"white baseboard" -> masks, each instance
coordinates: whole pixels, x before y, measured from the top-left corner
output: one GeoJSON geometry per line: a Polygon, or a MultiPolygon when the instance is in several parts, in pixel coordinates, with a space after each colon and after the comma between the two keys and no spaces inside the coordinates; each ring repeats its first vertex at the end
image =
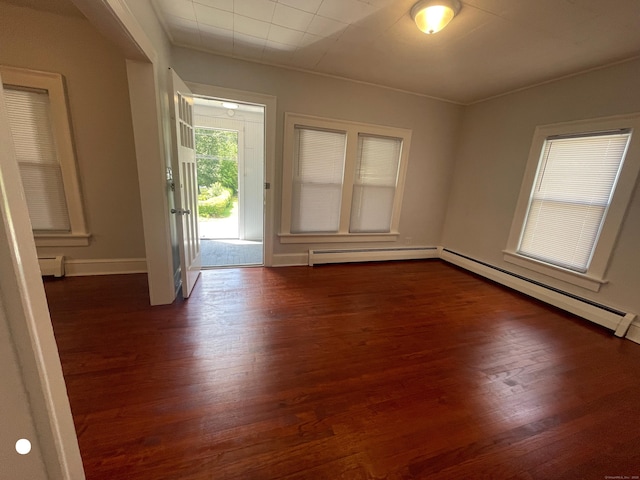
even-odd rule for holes
{"type": "Polygon", "coordinates": [[[58,255],[59,256],[45,257],[38,257],[38,261],[42,277],[43,276],[50,276],[61,277],[65,275],[65,263],[64,256],[58,255]]]}
{"type": "MultiPolygon", "coordinates": [[[[468,258],[447,251],[441,247],[437,249],[414,253],[402,252],[394,254],[389,252],[384,253],[376,252],[373,256],[367,256],[365,261],[374,260],[388,260],[430,258],[439,258],[525,294],[594,322],[612,330],[619,330],[622,320],[620,315],[567,296],[551,289],[540,286],[468,258]]],[[[83,276],[141,273],[147,273],[146,259],[142,258],[130,258],[126,259],[65,259],[64,266],[65,274],[69,276],[83,276]]],[[[309,253],[295,253],[293,254],[273,254],[273,267],[296,266],[309,266],[309,253]]],[[[640,318],[636,317],[626,332],[625,338],[640,344],[640,318]]]]}
{"type": "Polygon", "coordinates": [[[640,344],[640,323],[637,319],[634,323],[631,324],[628,330],[625,338],[626,338],[636,343],[640,344]]]}
{"type": "Polygon", "coordinates": [[[65,272],[67,276],[81,276],[104,275],[118,274],[147,273],[146,259],[142,258],[126,258],[124,259],[73,259],[65,260],[65,272]]]}
{"type": "Polygon", "coordinates": [[[439,258],[439,253],[437,247],[427,246],[410,246],[408,247],[366,248],[330,249],[311,249],[309,252],[308,264],[311,266],[320,264],[362,262],[380,261],[411,260],[439,258]]]}
{"type": "Polygon", "coordinates": [[[546,288],[470,259],[442,249],[439,258],[456,265],[532,297],[557,307],[615,331],[624,320],[625,313],[615,313],[575,298],[566,295],[550,288],[546,288]]]}
{"type": "Polygon", "coordinates": [[[434,247],[412,246],[414,247],[382,248],[339,249],[317,249],[312,253],[274,254],[272,267],[296,266],[312,266],[315,264],[360,262],[377,261],[410,260],[438,258],[438,250],[434,247]],[[324,252],[318,256],[318,251],[324,252]]]}
{"type": "Polygon", "coordinates": [[[272,259],[272,267],[298,266],[308,266],[308,253],[296,253],[294,254],[273,254],[272,259]]]}

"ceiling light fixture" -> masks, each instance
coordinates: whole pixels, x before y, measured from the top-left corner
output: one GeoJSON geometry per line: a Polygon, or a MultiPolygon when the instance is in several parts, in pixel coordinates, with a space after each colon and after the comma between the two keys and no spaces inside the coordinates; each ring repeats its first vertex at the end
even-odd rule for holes
{"type": "Polygon", "coordinates": [[[411,16],[420,30],[427,34],[431,34],[436,33],[444,28],[455,16],[460,11],[461,5],[459,0],[421,0],[411,9],[411,16]]]}

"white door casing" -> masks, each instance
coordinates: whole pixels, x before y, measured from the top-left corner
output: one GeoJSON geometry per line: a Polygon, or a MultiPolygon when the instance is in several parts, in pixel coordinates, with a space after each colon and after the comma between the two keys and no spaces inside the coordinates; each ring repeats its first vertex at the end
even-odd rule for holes
{"type": "Polygon", "coordinates": [[[2,428],[0,447],[0,475],[9,478],[45,478],[53,480],[80,480],[85,478],[76,434],[38,262],[35,244],[7,115],[2,85],[0,77],[0,324],[0,353],[3,372],[2,398],[0,404],[0,424],[2,428]],[[18,455],[13,447],[17,439],[23,435],[32,442],[34,450],[26,456],[18,455]]]}
{"type": "MultiPolygon", "coordinates": [[[[261,149],[260,156],[262,164],[255,169],[261,169],[261,189],[259,201],[264,207],[259,209],[263,217],[263,235],[264,266],[268,267],[273,265],[274,213],[273,189],[275,174],[276,136],[276,123],[277,99],[273,96],[204,84],[188,82],[189,86],[196,95],[226,100],[231,102],[236,101],[264,106],[264,124],[261,135],[261,149]]],[[[252,238],[252,235],[245,230],[245,238],[252,238]]],[[[245,185],[248,180],[245,175],[245,185]]],[[[249,191],[253,190],[249,187],[249,191]]]]}
{"type": "Polygon", "coordinates": [[[201,263],[201,255],[198,225],[198,198],[197,167],[195,153],[195,134],[193,124],[193,96],[190,90],[174,71],[170,68],[170,83],[174,102],[170,102],[171,108],[171,116],[175,126],[173,130],[172,139],[174,157],[173,168],[175,191],[175,207],[172,211],[176,218],[181,265],[182,291],[184,299],[189,297],[200,275],[201,263]]]}

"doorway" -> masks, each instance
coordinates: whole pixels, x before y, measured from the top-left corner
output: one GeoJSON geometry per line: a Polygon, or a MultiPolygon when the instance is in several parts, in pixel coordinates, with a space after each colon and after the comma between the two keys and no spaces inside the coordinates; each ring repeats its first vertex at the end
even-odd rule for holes
{"type": "Polygon", "coordinates": [[[199,213],[198,222],[203,268],[264,265],[264,173],[265,167],[264,142],[265,106],[202,96],[194,96],[194,121],[196,144],[196,158],[198,173],[198,199],[199,213]]]}

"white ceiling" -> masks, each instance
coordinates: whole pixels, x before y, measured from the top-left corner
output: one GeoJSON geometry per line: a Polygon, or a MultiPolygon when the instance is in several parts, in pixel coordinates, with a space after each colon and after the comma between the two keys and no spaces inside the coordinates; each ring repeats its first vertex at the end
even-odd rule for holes
{"type": "Polygon", "coordinates": [[[640,0],[463,0],[462,10],[446,29],[434,35],[425,35],[417,29],[408,13],[416,0],[152,0],[169,36],[174,44],[241,58],[359,80],[466,104],[510,91],[640,55],[640,0]]]}
{"type": "MultiPolygon", "coordinates": [[[[134,1],[151,1],[173,44],[250,60],[348,78],[466,104],[536,84],[628,59],[640,57],[640,0],[462,0],[462,11],[444,30],[434,35],[425,35],[418,30],[408,14],[416,0],[129,0],[134,1]]],[[[65,15],[82,16],[70,0],[0,0],[65,15]]]]}

